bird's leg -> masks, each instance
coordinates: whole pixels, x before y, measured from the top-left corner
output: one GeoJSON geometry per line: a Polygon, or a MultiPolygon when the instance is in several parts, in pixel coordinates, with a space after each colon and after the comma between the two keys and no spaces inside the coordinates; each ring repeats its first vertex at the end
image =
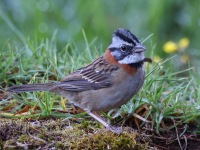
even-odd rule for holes
{"type": "Polygon", "coordinates": [[[101,115],[99,115],[95,112],[87,112],[89,115],[101,123],[104,127],[108,128],[110,125],[99,116],[101,115]]]}
{"type": "Polygon", "coordinates": [[[115,133],[120,134],[122,131],[122,127],[116,127],[109,124],[100,117],[100,115],[99,115],[95,112],[87,112],[89,115],[101,123],[106,129],[115,133]]]}

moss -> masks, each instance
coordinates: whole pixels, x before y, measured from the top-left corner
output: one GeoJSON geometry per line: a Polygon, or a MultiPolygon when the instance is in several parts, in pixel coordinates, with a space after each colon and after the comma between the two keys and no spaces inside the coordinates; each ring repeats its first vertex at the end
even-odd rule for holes
{"type": "Polygon", "coordinates": [[[101,150],[102,149],[112,149],[125,150],[136,149],[140,149],[144,150],[147,149],[147,145],[144,145],[136,142],[136,138],[137,134],[133,132],[131,132],[126,128],[121,134],[117,134],[109,131],[101,130],[93,134],[90,134],[81,138],[80,138],[73,143],[70,148],[73,149],[91,149],[89,150],[97,149],[101,150]]]}
{"type": "Polygon", "coordinates": [[[30,140],[30,136],[26,135],[23,135],[19,136],[19,137],[17,141],[20,142],[29,142],[30,140]]]}
{"type": "Polygon", "coordinates": [[[8,140],[3,144],[3,149],[7,149],[12,150],[16,149],[16,145],[15,147],[16,143],[15,145],[16,141],[12,139],[8,140]]]}
{"type": "Polygon", "coordinates": [[[124,128],[122,133],[118,135],[118,134],[107,131],[103,129],[96,128],[96,123],[92,122],[88,122],[84,121],[80,124],[71,122],[64,122],[58,119],[56,120],[51,119],[44,121],[44,120],[32,122],[28,121],[9,119],[0,119],[0,139],[1,147],[5,149],[23,149],[24,142],[28,148],[29,149],[35,149],[39,147],[49,149],[54,146],[57,149],[109,149],[107,148],[114,149],[147,149],[147,144],[142,144],[136,140],[137,134],[134,132],[127,129],[129,128],[124,128]],[[21,145],[17,144],[18,141],[21,145]]]}

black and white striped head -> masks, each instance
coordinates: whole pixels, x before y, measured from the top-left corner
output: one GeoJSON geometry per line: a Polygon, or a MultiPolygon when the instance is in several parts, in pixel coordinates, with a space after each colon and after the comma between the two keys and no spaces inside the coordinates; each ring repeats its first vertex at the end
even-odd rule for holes
{"type": "Polygon", "coordinates": [[[132,64],[142,62],[144,59],[144,53],[145,49],[143,45],[141,45],[141,44],[135,35],[134,35],[128,30],[121,28],[119,28],[114,32],[112,37],[112,41],[108,48],[109,48],[112,55],[120,64],[132,64]]]}

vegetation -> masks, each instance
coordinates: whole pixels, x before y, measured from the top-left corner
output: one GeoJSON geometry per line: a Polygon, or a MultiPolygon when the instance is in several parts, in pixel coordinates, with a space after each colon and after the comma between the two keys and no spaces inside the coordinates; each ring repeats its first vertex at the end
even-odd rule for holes
{"type": "Polygon", "coordinates": [[[156,0],[151,2],[137,1],[128,2],[122,1],[117,1],[116,3],[104,1],[61,1],[58,3],[51,1],[42,0],[33,3],[32,1],[27,2],[23,0],[17,1],[10,1],[6,0],[0,2],[1,6],[0,13],[0,31],[1,35],[0,50],[0,148],[11,148],[8,146],[36,148],[31,144],[37,141],[37,147],[54,147],[62,149],[68,147],[74,148],[97,149],[106,149],[108,145],[117,150],[119,146],[123,149],[129,149],[134,148],[141,149],[175,147],[183,149],[190,146],[197,147],[200,145],[200,125],[199,121],[200,113],[200,85],[198,61],[199,52],[198,43],[199,31],[196,30],[197,26],[193,21],[198,15],[196,8],[200,6],[199,1],[191,2],[182,1],[181,3],[170,0],[162,3],[156,0]],[[119,126],[123,126],[123,133],[119,135],[104,130],[99,123],[93,120],[80,109],[68,104],[65,98],[46,92],[25,93],[12,95],[4,91],[8,86],[26,83],[41,83],[53,81],[58,81],[69,73],[87,64],[92,60],[102,55],[107,45],[110,41],[111,34],[117,27],[123,27],[128,28],[136,34],[147,48],[146,56],[153,58],[153,64],[145,64],[146,73],[146,77],[144,85],[140,91],[129,102],[118,109],[107,112],[101,112],[103,116],[114,125],[119,126]],[[61,141],[67,138],[66,143],[61,141]],[[167,146],[163,147],[163,141],[167,146]],[[92,6],[89,10],[87,6],[92,6]],[[131,129],[137,129],[137,132],[131,129]],[[38,126],[34,123],[41,124],[38,126]],[[23,144],[28,142],[29,145],[23,144]],[[116,139],[111,141],[108,139],[116,139]]]}

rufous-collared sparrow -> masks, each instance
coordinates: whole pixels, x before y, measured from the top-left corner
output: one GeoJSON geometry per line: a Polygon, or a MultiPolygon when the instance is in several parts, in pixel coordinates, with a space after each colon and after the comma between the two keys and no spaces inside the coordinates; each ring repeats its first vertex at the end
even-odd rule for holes
{"type": "Polygon", "coordinates": [[[36,84],[29,84],[9,87],[6,91],[13,93],[40,91],[49,91],[53,93],[59,94],[68,99],[70,103],[81,108],[87,112],[91,116],[97,120],[106,127],[109,127],[109,124],[107,123],[97,115],[93,112],[98,111],[105,111],[113,109],[118,107],[125,103],[132,98],[135,93],[139,91],[144,82],[145,72],[143,66],[144,61],[152,61],[148,58],[145,58],[144,55],[145,48],[141,44],[135,35],[134,35],[128,30],[122,28],[118,28],[113,34],[111,43],[108,47],[103,56],[98,58],[88,65],[70,74],[63,79],[59,82],[52,83],[36,84]]]}

